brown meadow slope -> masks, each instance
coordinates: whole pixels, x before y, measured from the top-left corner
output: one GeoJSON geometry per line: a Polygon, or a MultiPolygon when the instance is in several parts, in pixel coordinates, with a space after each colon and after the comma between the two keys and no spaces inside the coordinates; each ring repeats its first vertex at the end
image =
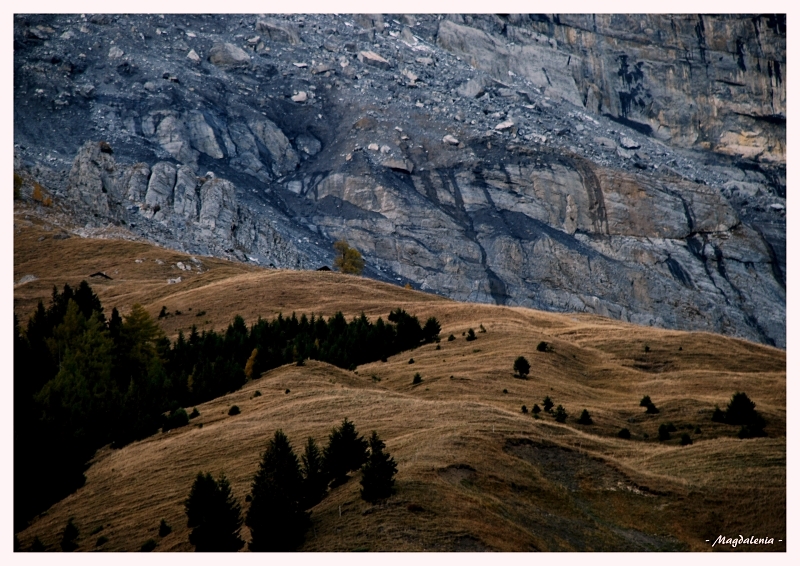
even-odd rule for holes
{"type": "Polygon", "coordinates": [[[81,238],[53,239],[59,230],[19,213],[15,220],[14,280],[33,275],[38,279],[15,285],[14,310],[24,322],[40,299],[48,300],[53,286],[89,280],[108,313],[115,305],[123,313],[138,301],[155,317],[164,305],[171,314],[160,322],[170,337],[191,327],[223,329],[239,313],[248,323],[283,312],[383,316],[399,306],[422,319],[435,315],[442,325],[442,341],[349,372],[317,361],[277,368],[250,382],[239,391],[198,406],[201,415],[187,427],[158,434],[118,450],[100,449],[88,470],[86,485],[45,512],[18,536],[23,549],[37,536],[53,550],[69,517],[80,528],[79,550],[92,551],[100,534],[109,539],[101,550],[138,550],[147,539],[156,539],[158,551],[190,551],[183,505],[197,471],[225,472],[245,512],[249,485],[267,440],[282,427],[298,452],[309,435],[324,445],[330,429],[348,416],[363,435],[377,429],[398,464],[396,494],[374,506],[359,499],[359,473],[312,509],[312,525],[301,551],[395,550],[400,551],[709,550],[717,535],[773,537],[776,544],[749,550],[785,550],[786,526],[786,357],[783,351],[723,336],[639,327],[595,316],[555,314],[524,309],[462,303],[365,279],[333,273],[267,270],[203,257],[195,264],[189,256],[138,242],[81,238]],[[736,427],[711,422],[711,411],[739,390],[746,391],[768,421],[766,438],[738,440],[736,427]],[[521,412],[548,395],[570,413],[565,425],[545,414],[539,419],[521,412]],[[528,380],[513,377],[512,360],[523,354],[533,366],[528,380]],[[657,442],[658,426],[671,421],[678,429],[671,441],[657,442]],[[647,416],[638,401],[648,394],[662,412],[647,416]],[[175,529],[163,539],[157,536],[162,517],[175,529]],[[586,407],[595,423],[581,426],[576,419],[586,407]],[[695,443],[682,448],[676,438],[688,431],[695,443]],[[631,441],[616,438],[622,427],[631,429],[631,441]],[[474,327],[478,339],[468,343],[462,334],[474,327]],[[550,353],[535,350],[541,340],[553,345],[550,353]],[[100,270],[114,279],[87,279],[100,270]],[[242,409],[238,416],[226,414],[233,403],[242,409]],[[178,261],[194,267],[190,272],[175,267],[178,261]],[[422,374],[422,384],[411,385],[415,372],[422,374]],[[166,284],[180,275],[181,283],[166,284]]]}

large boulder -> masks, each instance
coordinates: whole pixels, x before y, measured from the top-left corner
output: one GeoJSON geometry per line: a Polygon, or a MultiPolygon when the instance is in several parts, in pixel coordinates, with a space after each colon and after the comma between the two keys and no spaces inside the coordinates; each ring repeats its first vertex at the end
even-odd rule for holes
{"type": "Polygon", "coordinates": [[[179,115],[170,112],[159,122],[154,134],[162,148],[170,154],[173,158],[182,163],[189,164],[195,164],[199,153],[191,147],[190,137],[186,125],[179,115]]]}
{"type": "Polygon", "coordinates": [[[382,69],[387,70],[392,68],[392,64],[387,60],[378,54],[368,50],[364,51],[360,51],[357,57],[362,63],[382,69]]]}
{"type": "Polygon", "coordinates": [[[247,52],[237,46],[230,43],[215,43],[209,52],[208,58],[210,62],[216,66],[224,68],[245,67],[250,64],[250,57],[247,52]]]}
{"type": "Polygon", "coordinates": [[[296,28],[288,22],[282,22],[272,19],[258,19],[256,23],[256,30],[264,34],[270,41],[288,43],[294,45],[301,43],[301,38],[296,28]]]}

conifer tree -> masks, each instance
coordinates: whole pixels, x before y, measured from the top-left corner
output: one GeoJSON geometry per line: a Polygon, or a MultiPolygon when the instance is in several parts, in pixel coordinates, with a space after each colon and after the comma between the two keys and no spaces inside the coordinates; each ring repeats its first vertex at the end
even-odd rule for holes
{"type": "Polygon", "coordinates": [[[309,522],[308,514],[302,509],[303,481],[298,460],[286,436],[281,430],[277,430],[268,444],[260,465],[252,484],[251,505],[244,523],[250,528],[252,539],[248,547],[251,551],[262,552],[282,552],[295,550],[303,541],[309,522]]]}
{"type": "Polygon", "coordinates": [[[766,425],[764,417],[755,410],[756,404],[743,392],[736,392],[732,397],[724,414],[717,406],[711,420],[734,425],[742,425],[738,435],[741,439],[767,435],[763,430],[766,425]]]}
{"type": "Polygon", "coordinates": [[[758,414],[755,410],[756,404],[743,392],[736,392],[732,397],[725,413],[725,422],[729,424],[741,425],[750,424],[754,421],[758,421],[758,414]]]}
{"type": "Polygon", "coordinates": [[[326,474],[335,486],[345,482],[347,473],[359,469],[367,459],[367,452],[368,442],[358,434],[353,423],[345,418],[339,428],[334,428],[330,435],[328,444],[324,450],[324,463],[326,474]]]}
{"type": "Polygon", "coordinates": [[[397,471],[396,463],[389,453],[384,451],[386,445],[379,437],[376,431],[373,431],[369,441],[370,454],[362,469],[362,476],[361,483],[362,487],[361,494],[362,499],[371,502],[389,497],[393,491],[394,477],[397,471]]]}
{"type": "Polygon", "coordinates": [[[327,489],[327,480],[323,468],[323,461],[322,454],[313,438],[309,437],[306,444],[304,453],[302,457],[303,479],[303,505],[304,509],[308,509],[312,507],[322,500],[327,489]]]}
{"type": "Polygon", "coordinates": [[[188,526],[193,528],[188,538],[198,552],[235,552],[242,548],[244,543],[240,536],[240,530],[242,523],[241,508],[232,495],[229,483],[223,473],[217,482],[210,473],[201,473],[197,476],[185,505],[188,522],[188,526]]]}

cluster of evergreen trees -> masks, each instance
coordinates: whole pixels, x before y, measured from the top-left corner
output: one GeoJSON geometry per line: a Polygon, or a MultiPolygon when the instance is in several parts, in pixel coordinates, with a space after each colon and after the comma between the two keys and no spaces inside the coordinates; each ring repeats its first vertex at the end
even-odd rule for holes
{"type": "Polygon", "coordinates": [[[401,309],[392,310],[386,323],[380,318],[373,324],[363,315],[348,323],[340,312],[331,318],[280,315],[272,321],[260,320],[248,329],[239,315],[223,334],[212,331],[199,333],[194,326],[187,338],[181,333],[173,344],[143,308],[136,304],[124,318],[114,309],[108,319],[96,294],[84,280],[75,290],[66,284],[60,293],[55,287],[48,309],[41,303],[23,331],[14,317],[14,418],[15,530],[23,529],[29,519],[83,485],[85,465],[96,449],[108,443],[116,447],[150,435],[166,423],[164,413],[212,399],[240,388],[248,378],[257,378],[262,372],[287,363],[316,359],[350,369],[438,339],[440,326],[434,317],[424,324],[401,309]]]}
{"type": "Polygon", "coordinates": [[[735,425],[741,425],[738,435],[742,439],[762,436],[766,436],[764,429],[766,425],[766,421],[762,415],[755,410],[756,404],[743,392],[735,392],[731,398],[725,411],[722,411],[717,405],[712,415],[712,421],[735,425]]]}
{"type": "Polygon", "coordinates": [[[198,551],[237,551],[245,544],[239,533],[243,523],[249,527],[252,536],[247,548],[252,551],[292,551],[301,546],[310,523],[310,509],[326,496],[329,485],[333,488],[346,481],[348,472],[362,469],[362,498],[368,501],[376,501],[391,496],[397,469],[395,462],[385,450],[385,445],[374,430],[369,441],[359,436],[352,422],[346,420],[331,432],[327,445],[321,453],[313,438],[308,438],[301,464],[284,432],[278,429],[269,441],[251,486],[250,506],[243,521],[239,503],[231,496],[230,487],[223,474],[218,482],[210,474],[198,473],[185,505],[189,528],[193,528],[189,538],[198,551]]]}
{"type": "Polygon", "coordinates": [[[123,443],[156,431],[173,392],[163,362],[165,345],[162,333],[143,308],[135,306],[123,320],[115,310],[107,321],[99,300],[84,281],[75,291],[66,285],[63,292],[54,291],[50,307],[45,309],[41,301],[22,335],[15,316],[14,349],[14,422],[15,530],[23,528],[29,518],[83,485],[85,464],[97,448],[109,442],[123,443]]]}

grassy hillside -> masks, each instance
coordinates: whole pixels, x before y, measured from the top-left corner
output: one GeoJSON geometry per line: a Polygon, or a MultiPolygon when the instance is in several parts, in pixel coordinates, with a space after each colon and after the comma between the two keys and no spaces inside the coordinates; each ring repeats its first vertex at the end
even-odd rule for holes
{"type": "Polygon", "coordinates": [[[197,324],[200,329],[224,329],[238,313],[249,323],[282,312],[384,316],[398,306],[422,319],[435,315],[442,325],[442,341],[349,371],[315,361],[273,369],[236,392],[197,406],[201,414],[186,427],[161,433],[118,450],[101,449],[86,473],[86,485],[37,518],[18,538],[24,550],[36,536],[53,550],[70,516],[80,530],[79,550],[93,550],[100,535],[108,539],[102,550],[138,550],[149,537],[158,541],[157,551],[191,551],[183,505],[197,471],[225,472],[242,507],[266,443],[278,427],[285,431],[298,453],[309,435],[324,445],[330,430],[348,416],[363,435],[377,429],[398,464],[396,495],[374,506],[359,499],[359,473],[314,507],[304,551],[395,550],[401,551],[708,550],[718,535],[774,537],[775,545],[748,550],[785,550],[786,528],[786,357],[783,351],[718,335],[669,331],[631,325],[595,316],[552,314],[525,309],[461,303],[360,278],[331,273],[270,270],[182,254],[131,241],[80,238],[54,239],[61,231],[19,211],[15,218],[14,281],[31,274],[37,279],[15,285],[14,304],[19,320],[26,320],[40,298],[47,302],[54,286],[88,279],[108,312],[115,306],[124,313],[138,301],[155,317],[164,305],[171,314],[159,321],[170,337],[197,324]],[[767,438],[738,440],[736,427],[710,421],[715,404],[724,408],[734,391],[745,391],[767,420],[767,438]],[[539,419],[521,412],[547,396],[570,413],[563,425],[544,412],[539,419]],[[522,354],[532,363],[529,380],[515,379],[511,365],[522,354]],[[670,422],[677,428],[668,442],[657,441],[658,425],[670,422]],[[647,394],[661,411],[650,416],[638,403],[647,394]],[[157,528],[164,517],[174,531],[162,539],[157,528]],[[595,423],[583,426],[576,422],[585,407],[595,423]],[[689,432],[695,444],[680,447],[679,436],[689,432]],[[467,342],[462,333],[474,328],[478,340],[467,342]],[[623,426],[631,431],[630,441],[616,437],[623,426]],[[541,340],[551,344],[551,352],[536,351],[541,340]],[[227,416],[233,403],[242,408],[239,415],[227,416]],[[114,279],[87,277],[100,270],[114,279]],[[177,262],[192,266],[191,272],[178,269],[177,262]],[[423,382],[411,385],[417,371],[423,382]]]}

